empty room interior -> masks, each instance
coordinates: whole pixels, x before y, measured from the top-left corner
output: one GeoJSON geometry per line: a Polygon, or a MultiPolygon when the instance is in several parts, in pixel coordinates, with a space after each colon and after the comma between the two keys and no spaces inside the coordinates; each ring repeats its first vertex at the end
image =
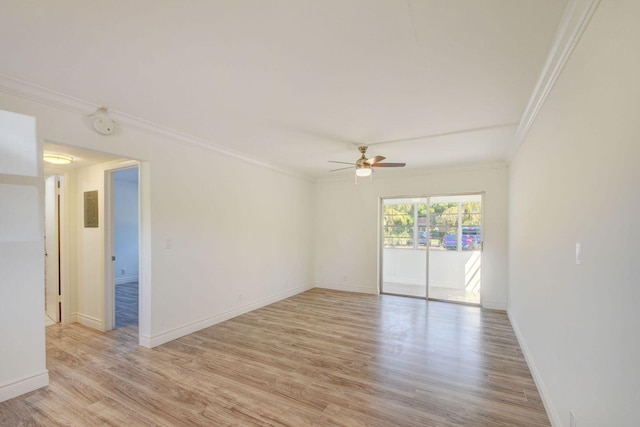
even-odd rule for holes
{"type": "Polygon", "coordinates": [[[636,0],[497,0],[210,1],[59,2],[6,0],[0,6],[0,363],[0,425],[334,425],[623,427],[640,425],[636,402],[640,387],[640,285],[633,266],[638,257],[640,205],[640,3],[636,0]]]}

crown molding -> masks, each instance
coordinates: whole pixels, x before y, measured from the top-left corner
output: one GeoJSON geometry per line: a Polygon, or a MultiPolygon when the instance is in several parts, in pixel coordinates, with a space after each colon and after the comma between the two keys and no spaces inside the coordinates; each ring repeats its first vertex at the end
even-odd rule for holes
{"type": "Polygon", "coordinates": [[[464,134],[468,134],[499,129],[509,128],[511,127],[516,128],[519,124],[517,121],[512,123],[506,123],[473,128],[462,129],[434,134],[397,139],[371,142],[367,142],[360,144],[368,147],[376,145],[389,144],[404,142],[420,141],[464,134]]]}
{"type": "Polygon", "coordinates": [[[81,99],[77,98],[49,89],[34,84],[2,73],[0,73],[0,92],[2,92],[30,100],[56,108],[82,115],[89,115],[99,108],[100,106],[81,99]]]}
{"type": "Polygon", "coordinates": [[[535,88],[522,116],[515,134],[514,142],[508,156],[508,161],[511,162],[521,147],[547,98],[566,64],[580,40],[591,19],[598,7],[601,0],[570,0],[568,4],[557,32],[549,54],[535,88]]]}
{"type": "MultiPolygon", "coordinates": [[[[120,126],[125,126],[193,145],[272,170],[292,177],[301,179],[309,182],[313,182],[312,178],[254,158],[204,139],[116,110],[108,109],[109,116],[120,126]]],[[[33,101],[55,108],[63,110],[87,117],[103,106],[59,92],[4,74],[0,72],[0,91],[12,95],[33,101]]]]}

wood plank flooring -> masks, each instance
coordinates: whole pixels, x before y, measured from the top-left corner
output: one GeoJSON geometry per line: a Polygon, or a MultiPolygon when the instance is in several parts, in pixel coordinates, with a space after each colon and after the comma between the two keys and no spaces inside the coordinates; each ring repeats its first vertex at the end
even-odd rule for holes
{"type": "Polygon", "coordinates": [[[120,328],[126,326],[138,324],[138,282],[130,282],[132,283],[119,284],[115,285],[115,327],[120,328]]]}
{"type": "Polygon", "coordinates": [[[315,289],[152,349],[138,347],[136,326],[127,326],[104,334],[76,324],[47,327],[47,362],[51,386],[0,404],[0,425],[22,425],[149,425],[172,426],[190,425],[387,426],[550,426],[548,418],[506,315],[480,308],[385,295],[379,296],[315,289]]]}

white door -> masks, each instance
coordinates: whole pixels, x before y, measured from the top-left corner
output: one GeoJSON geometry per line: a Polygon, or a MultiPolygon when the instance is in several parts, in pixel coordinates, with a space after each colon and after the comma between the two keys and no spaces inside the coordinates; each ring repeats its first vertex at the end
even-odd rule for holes
{"type": "Polygon", "coordinates": [[[56,322],[60,322],[60,315],[59,296],[60,292],[59,261],[59,186],[59,176],[51,176],[46,179],[45,188],[45,249],[46,253],[45,262],[45,311],[47,316],[56,322]]]}

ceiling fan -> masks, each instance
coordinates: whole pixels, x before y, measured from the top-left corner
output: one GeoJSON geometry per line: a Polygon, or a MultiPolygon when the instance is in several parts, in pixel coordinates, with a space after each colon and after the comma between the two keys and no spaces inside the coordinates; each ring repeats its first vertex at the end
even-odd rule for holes
{"type": "Polygon", "coordinates": [[[357,147],[361,154],[361,157],[354,163],[335,161],[328,161],[334,163],[347,164],[352,166],[349,166],[331,170],[330,172],[342,170],[351,168],[355,165],[356,177],[364,177],[372,175],[372,168],[379,167],[404,167],[407,163],[379,163],[383,160],[385,160],[385,156],[378,156],[368,159],[365,155],[368,147],[365,145],[357,147]]]}

